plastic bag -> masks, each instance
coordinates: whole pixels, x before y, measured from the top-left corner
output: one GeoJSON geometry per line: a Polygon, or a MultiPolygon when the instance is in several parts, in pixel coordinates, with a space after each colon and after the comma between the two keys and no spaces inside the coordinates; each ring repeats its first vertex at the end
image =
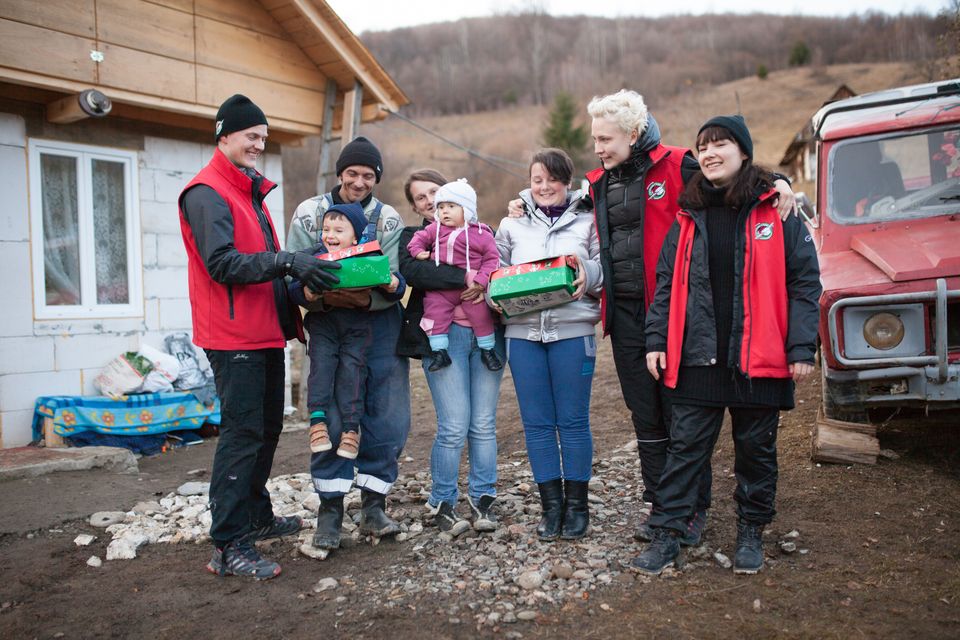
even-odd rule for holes
{"type": "Polygon", "coordinates": [[[181,367],[178,359],[174,356],[154,348],[149,345],[142,345],[139,354],[152,362],[153,368],[144,379],[140,391],[144,393],[163,392],[169,392],[174,390],[174,382],[179,376],[181,367]]]}
{"type": "Polygon", "coordinates": [[[126,352],[113,360],[103,368],[94,381],[94,385],[99,389],[101,393],[112,398],[118,398],[139,390],[145,377],[154,368],[148,359],[135,352],[126,352]]]}
{"type": "Polygon", "coordinates": [[[206,385],[208,381],[208,377],[202,369],[196,352],[187,333],[180,333],[167,335],[164,340],[166,350],[179,361],[180,372],[174,383],[174,387],[179,390],[187,390],[206,385]]]}

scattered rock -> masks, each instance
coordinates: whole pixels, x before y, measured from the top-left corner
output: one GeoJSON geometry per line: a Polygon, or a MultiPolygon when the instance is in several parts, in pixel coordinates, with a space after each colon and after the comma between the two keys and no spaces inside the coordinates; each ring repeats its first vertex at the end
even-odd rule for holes
{"type": "Polygon", "coordinates": [[[143,501],[136,504],[131,510],[133,512],[139,514],[144,514],[148,515],[154,513],[161,512],[163,509],[159,502],[153,501],[143,501]]]}
{"type": "Polygon", "coordinates": [[[564,561],[561,561],[554,564],[552,572],[553,576],[560,579],[569,579],[573,576],[574,570],[570,564],[564,561]]]}
{"type": "Polygon", "coordinates": [[[713,554],[714,559],[722,568],[726,569],[730,569],[732,566],[732,562],[726,555],[719,551],[718,551],[713,554]]]}
{"type": "Polygon", "coordinates": [[[193,481],[182,484],[177,490],[177,494],[181,496],[192,496],[206,494],[209,492],[210,483],[193,481]]]}
{"type": "Polygon", "coordinates": [[[313,590],[316,593],[324,592],[330,590],[335,589],[339,587],[339,582],[334,578],[330,577],[326,577],[321,579],[314,585],[313,590]]]}
{"type": "Polygon", "coordinates": [[[759,613],[762,609],[762,604],[760,599],[755,599],[752,604],[753,611],[759,613]]]}
{"type": "Polygon", "coordinates": [[[881,449],[879,452],[879,456],[885,459],[892,460],[898,460],[901,456],[893,450],[889,449],[881,449]]]}
{"type": "Polygon", "coordinates": [[[318,560],[325,560],[331,551],[324,549],[320,549],[314,546],[309,542],[304,542],[298,546],[298,551],[303,555],[310,558],[318,560]]]}
{"type": "Polygon", "coordinates": [[[123,523],[126,517],[125,513],[120,511],[110,512],[103,511],[105,512],[97,512],[90,516],[89,523],[92,526],[100,528],[105,528],[112,525],[123,523]]]}
{"type": "Polygon", "coordinates": [[[204,476],[208,471],[204,468],[192,469],[194,470],[187,471],[186,475],[193,477],[197,477],[204,476]]]}
{"type": "Polygon", "coordinates": [[[516,614],[517,619],[523,621],[530,621],[534,620],[537,616],[537,612],[530,610],[523,610],[516,614]]]}
{"type": "Polygon", "coordinates": [[[102,567],[102,560],[97,556],[93,554],[86,562],[87,565],[94,568],[102,567]]]}
{"type": "Polygon", "coordinates": [[[793,530],[783,536],[784,539],[796,539],[800,537],[800,532],[797,530],[793,530]]]}
{"type": "Polygon", "coordinates": [[[89,534],[80,534],[74,539],[74,543],[78,546],[87,546],[93,542],[97,537],[89,534]]]}
{"type": "Polygon", "coordinates": [[[781,541],[779,544],[781,551],[786,554],[791,554],[797,551],[797,546],[795,542],[789,541],[781,541]]]}
{"type": "Polygon", "coordinates": [[[532,590],[540,587],[543,582],[543,576],[537,571],[526,571],[517,578],[517,584],[522,588],[526,590],[532,590]]]}

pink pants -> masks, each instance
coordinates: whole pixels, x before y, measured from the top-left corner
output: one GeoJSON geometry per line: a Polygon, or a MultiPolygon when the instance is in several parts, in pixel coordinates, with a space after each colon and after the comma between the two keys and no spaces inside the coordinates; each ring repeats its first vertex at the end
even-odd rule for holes
{"type": "Polygon", "coordinates": [[[477,338],[494,334],[494,322],[491,310],[482,301],[476,304],[472,301],[461,301],[460,296],[463,290],[454,290],[430,290],[425,292],[424,303],[424,314],[420,323],[421,328],[429,335],[439,335],[448,333],[449,327],[453,320],[455,308],[460,305],[463,312],[469,321],[477,338]]]}

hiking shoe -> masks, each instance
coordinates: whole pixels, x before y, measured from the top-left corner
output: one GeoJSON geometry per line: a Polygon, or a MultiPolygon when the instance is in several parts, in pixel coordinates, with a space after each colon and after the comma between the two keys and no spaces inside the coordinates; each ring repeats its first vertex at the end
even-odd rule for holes
{"type": "Polygon", "coordinates": [[[440,502],[436,507],[432,507],[431,514],[433,517],[433,521],[440,531],[449,533],[455,537],[458,536],[470,528],[470,524],[458,516],[455,511],[453,505],[447,502],[440,502]]]}
{"type": "Polygon", "coordinates": [[[707,510],[701,510],[694,513],[688,522],[686,531],[680,536],[679,540],[680,546],[696,546],[700,544],[707,520],[707,510]]]}
{"type": "Polygon", "coordinates": [[[400,525],[386,514],[385,510],[386,504],[386,495],[369,490],[361,489],[361,507],[359,529],[361,534],[380,537],[401,533],[400,525]]]}
{"type": "Polygon", "coordinates": [[[257,580],[264,580],[274,578],[282,572],[279,564],[261,557],[252,542],[245,540],[239,540],[230,543],[222,549],[215,548],[213,556],[206,569],[215,575],[224,576],[234,575],[239,576],[252,577],[257,580]]]}
{"type": "Polygon", "coordinates": [[[491,371],[498,371],[503,369],[503,363],[497,353],[492,349],[481,349],[480,357],[482,362],[487,369],[491,371]]]}
{"type": "Polygon", "coordinates": [[[336,452],[338,456],[349,459],[356,459],[359,452],[360,434],[356,431],[344,431],[341,436],[339,446],[336,452]]]}
{"type": "Polygon", "coordinates": [[[318,513],[316,528],[312,541],[313,546],[320,549],[332,550],[340,547],[341,532],[344,514],[343,496],[336,496],[331,498],[321,498],[318,513]]]}
{"type": "Polygon", "coordinates": [[[755,574],[762,568],[764,559],[762,541],[763,525],[756,525],[741,521],[737,525],[738,530],[735,555],[733,563],[733,570],[735,574],[755,574]]]}
{"type": "Polygon", "coordinates": [[[496,499],[494,495],[483,495],[475,502],[472,498],[468,497],[468,502],[470,509],[472,524],[473,528],[479,532],[487,532],[496,530],[498,523],[497,517],[493,512],[493,505],[496,499]]]}
{"type": "Polygon", "coordinates": [[[246,537],[248,541],[253,542],[291,535],[300,531],[303,527],[303,519],[299,516],[274,516],[271,522],[263,526],[254,528],[246,537]]]}
{"type": "Polygon", "coordinates": [[[679,534],[671,529],[656,527],[654,531],[653,540],[645,551],[631,561],[631,567],[644,574],[658,576],[668,567],[674,567],[680,551],[680,545],[677,538],[679,534]]]}
{"type": "Polygon", "coordinates": [[[435,372],[452,364],[452,361],[446,349],[438,349],[440,350],[433,351],[431,355],[432,362],[428,367],[428,371],[435,372]]]}
{"type": "Polygon", "coordinates": [[[643,542],[652,542],[654,535],[654,528],[649,523],[649,517],[639,524],[634,532],[633,537],[636,540],[643,542]]]}
{"type": "Polygon", "coordinates": [[[310,450],[314,453],[318,453],[329,450],[333,447],[327,431],[327,425],[323,422],[319,422],[310,426],[309,433],[310,450]]]}

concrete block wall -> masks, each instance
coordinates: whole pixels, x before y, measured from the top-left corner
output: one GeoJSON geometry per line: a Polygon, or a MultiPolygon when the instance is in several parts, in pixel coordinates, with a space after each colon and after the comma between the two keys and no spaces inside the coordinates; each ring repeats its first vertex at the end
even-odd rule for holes
{"type": "MultiPolygon", "coordinates": [[[[178,331],[191,331],[185,258],[176,201],[182,188],[212,155],[214,146],[147,136],[138,157],[138,177],[143,270],[143,317],[121,318],[34,320],[33,311],[27,145],[25,120],[17,114],[0,113],[0,188],[8,197],[0,212],[0,274],[0,300],[4,300],[6,312],[0,315],[0,447],[19,446],[30,442],[33,408],[38,395],[96,395],[93,381],[100,369],[119,353],[136,349],[143,343],[162,349],[164,335],[178,331]]],[[[278,187],[266,200],[282,243],[285,237],[282,186],[278,187]]],[[[263,157],[258,168],[271,179],[282,185],[282,165],[279,153],[263,157]]]]}

